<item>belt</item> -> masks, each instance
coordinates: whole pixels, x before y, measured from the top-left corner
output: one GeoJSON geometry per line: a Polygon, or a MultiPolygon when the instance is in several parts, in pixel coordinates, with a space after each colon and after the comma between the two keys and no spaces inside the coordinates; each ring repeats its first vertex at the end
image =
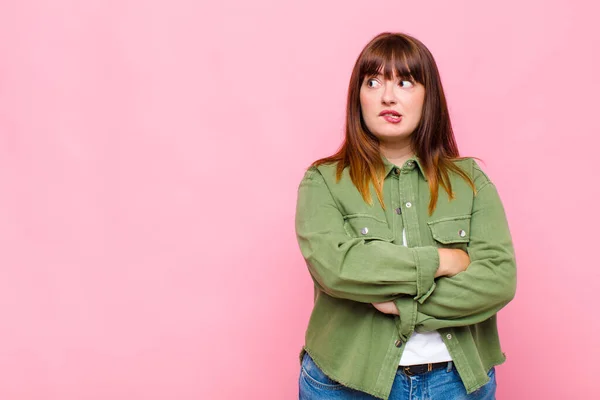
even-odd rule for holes
{"type": "Polygon", "coordinates": [[[398,369],[400,369],[407,375],[411,376],[425,373],[434,370],[447,367],[449,362],[440,362],[438,363],[431,363],[415,365],[405,366],[399,366],[398,369]]]}

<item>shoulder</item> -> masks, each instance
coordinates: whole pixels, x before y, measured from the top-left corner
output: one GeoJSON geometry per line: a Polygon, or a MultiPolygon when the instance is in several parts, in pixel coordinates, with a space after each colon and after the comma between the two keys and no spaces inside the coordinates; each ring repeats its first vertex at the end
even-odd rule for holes
{"type": "Polygon", "coordinates": [[[328,184],[335,182],[336,178],[337,168],[337,163],[329,163],[327,164],[323,164],[316,166],[310,166],[305,172],[300,184],[311,182],[316,182],[328,184]]]}
{"type": "Polygon", "coordinates": [[[478,191],[489,184],[493,184],[491,180],[479,163],[472,157],[466,157],[461,159],[453,161],[455,165],[461,168],[473,181],[475,187],[478,191]]]}

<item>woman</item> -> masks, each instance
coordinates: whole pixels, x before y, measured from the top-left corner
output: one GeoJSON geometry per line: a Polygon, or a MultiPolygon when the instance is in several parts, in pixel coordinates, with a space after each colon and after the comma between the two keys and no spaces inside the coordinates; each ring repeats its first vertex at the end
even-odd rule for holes
{"type": "Polygon", "coordinates": [[[306,331],[305,344],[300,352],[301,371],[299,381],[300,399],[495,399],[495,367],[506,360],[497,337],[496,313],[515,297],[516,269],[513,246],[503,206],[494,185],[473,158],[459,157],[438,70],[432,55],[422,43],[410,35],[384,33],[375,37],[361,52],[352,71],[348,92],[345,142],[336,154],[314,162],[306,172],[299,186],[296,214],[296,232],[299,246],[315,285],[314,307],[306,331]]]}

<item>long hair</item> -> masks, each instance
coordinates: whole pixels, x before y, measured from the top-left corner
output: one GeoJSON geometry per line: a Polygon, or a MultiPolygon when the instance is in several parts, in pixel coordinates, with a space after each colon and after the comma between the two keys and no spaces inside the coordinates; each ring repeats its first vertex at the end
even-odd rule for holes
{"type": "Polygon", "coordinates": [[[460,156],[453,132],[439,72],[433,56],[422,42],[406,34],[385,32],[376,36],[367,44],[358,57],[352,72],[348,89],[345,131],[345,139],[339,150],[333,155],[313,162],[310,166],[316,166],[327,163],[337,163],[337,182],[341,179],[344,168],[349,167],[349,173],[352,181],[368,204],[373,204],[368,184],[373,183],[380,204],[385,208],[382,194],[385,169],[379,147],[379,141],[368,129],[362,117],[360,101],[360,89],[365,77],[378,74],[383,70],[383,74],[386,79],[392,79],[395,73],[396,77],[420,82],[425,87],[425,96],[420,122],[411,136],[411,145],[414,152],[419,159],[427,177],[430,191],[429,216],[434,212],[438,197],[438,189],[440,185],[446,190],[450,199],[454,198],[448,171],[453,171],[465,179],[475,192],[475,186],[469,176],[452,161],[466,158],[460,156]]]}

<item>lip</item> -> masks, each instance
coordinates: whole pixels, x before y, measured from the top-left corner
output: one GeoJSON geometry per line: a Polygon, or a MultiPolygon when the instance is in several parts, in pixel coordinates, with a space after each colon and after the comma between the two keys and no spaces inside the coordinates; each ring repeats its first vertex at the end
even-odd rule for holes
{"type": "Polygon", "coordinates": [[[401,114],[393,110],[382,110],[384,111],[380,112],[379,116],[391,115],[393,116],[400,117],[401,115],[401,114]]]}
{"type": "Polygon", "coordinates": [[[403,120],[402,115],[397,112],[393,110],[384,110],[378,115],[382,117],[383,117],[384,120],[389,123],[396,124],[400,123],[403,120]]]}

